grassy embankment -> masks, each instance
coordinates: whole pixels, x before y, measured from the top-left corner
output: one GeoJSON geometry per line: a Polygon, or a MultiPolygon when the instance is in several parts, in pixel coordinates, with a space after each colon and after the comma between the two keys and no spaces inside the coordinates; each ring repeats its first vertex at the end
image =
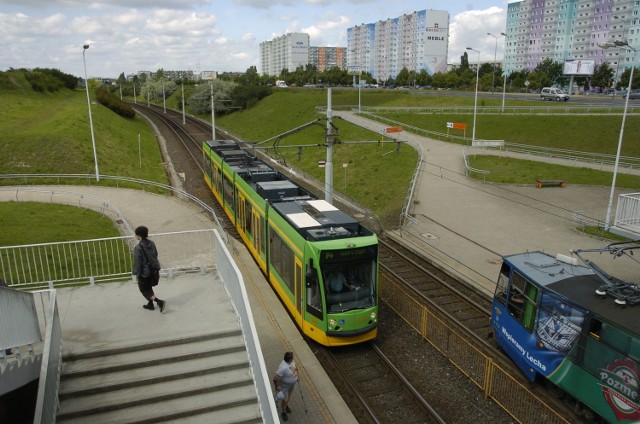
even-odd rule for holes
{"type": "MultiPolygon", "coordinates": [[[[72,91],[66,90],[53,94],[34,93],[19,73],[12,74],[10,80],[4,72],[0,78],[0,134],[0,174],[95,174],[95,167],[85,92],[81,90],[72,91]]],[[[100,175],[127,176],[166,183],[167,179],[156,139],[146,122],[140,118],[129,120],[123,119],[99,104],[92,104],[92,111],[100,175]],[[139,159],[138,134],[140,134],[140,151],[142,155],[142,167],[139,159]]],[[[117,230],[108,219],[95,212],[63,205],[4,202],[0,202],[0,224],[3,229],[0,241],[1,246],[44,242],[106,237],[119,235],[117,230]]],[[[13,180],[1,179],[1,184],[23,184],[25,180],[13,180]]],[[[95,184],[95,179],[73,180],[79,184],[95,184]]],[[[38,179],[38,183],[59,183],[56,179],[38,179]]],[[[101,178],[100,185],[115,184],[101,178]]]]}

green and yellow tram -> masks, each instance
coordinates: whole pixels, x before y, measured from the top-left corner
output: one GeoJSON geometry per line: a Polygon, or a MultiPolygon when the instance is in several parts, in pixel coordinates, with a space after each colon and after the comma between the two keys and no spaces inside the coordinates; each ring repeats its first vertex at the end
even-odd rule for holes
{"type": "Polygon", "coordinates": [[[378,241],[376,235],[353,218],[324,200],[320,199],[252,155],[231,140],[203,141],[205,172],[204,177],[215,197],[231,220],[257,263],[303,333],[320,344],[331,346],[349,345],[375,339],[377,334],[378,308],[378,241]]]}

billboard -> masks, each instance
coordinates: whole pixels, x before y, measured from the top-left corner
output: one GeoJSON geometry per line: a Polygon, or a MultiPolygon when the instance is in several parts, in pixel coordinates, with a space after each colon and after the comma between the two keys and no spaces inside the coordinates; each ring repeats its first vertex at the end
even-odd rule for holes
{"type": "Polygon", "coordinates": [[[348,69],[348,75],[361,75],[362,73],[362,71],[360,67],[358,66],[349,66],[348,69]]]}
{"type": "Polygon", "coordinates": [[[563,71],[564,75],[578,75],[580,76],[593,75],[594,71],[595,64],[595,60],[589,59],[567,59],[564,64],[563,71]]]}

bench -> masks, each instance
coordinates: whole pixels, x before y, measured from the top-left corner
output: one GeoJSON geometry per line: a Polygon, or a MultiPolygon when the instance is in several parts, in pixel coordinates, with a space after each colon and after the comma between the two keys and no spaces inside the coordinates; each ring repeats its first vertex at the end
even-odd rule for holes
{"type": "Polygon", "coordinates": [[[539,179],[537,180],[536,181],[536,187],[540,188],[547,187],[565,187],[565,183],[564,180],[543,180],[539,179]]]}

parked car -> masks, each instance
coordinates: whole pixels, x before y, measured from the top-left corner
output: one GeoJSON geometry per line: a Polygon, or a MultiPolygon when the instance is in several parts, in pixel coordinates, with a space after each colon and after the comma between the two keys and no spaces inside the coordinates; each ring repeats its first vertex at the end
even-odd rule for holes
{"type": "Polygon", "coordinates": [[[562,90],[562,89],[550,87],[546,87],[541,90],[540,96],[542,100],[555,100],[559,102],[564,100],[565,102],[569,100],[569,95],[562,90]]]}
{"type": "Polygon", "coordinates": [[[634,90],[629,93],[629,99],[633,99],[635,100],[640,99],[640,90],[634,90]]]}

